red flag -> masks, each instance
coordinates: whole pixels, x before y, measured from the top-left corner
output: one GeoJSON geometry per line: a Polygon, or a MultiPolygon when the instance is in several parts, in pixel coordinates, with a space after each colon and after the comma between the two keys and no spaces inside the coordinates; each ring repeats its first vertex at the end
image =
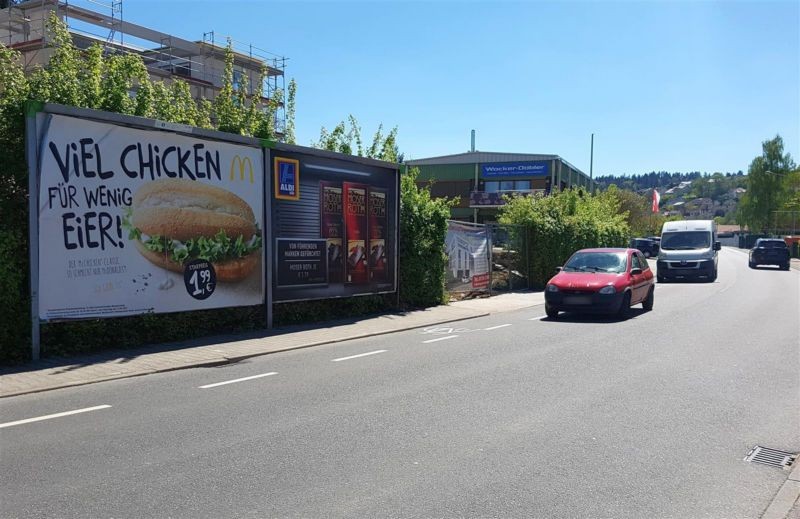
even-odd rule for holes
{"type": "Polygon", "coordinates": [[[652,212],[654,213],[658,213],[659,211],[660,196],[657,190],[655,189],[653,190],[652,205],[652,212]]]}

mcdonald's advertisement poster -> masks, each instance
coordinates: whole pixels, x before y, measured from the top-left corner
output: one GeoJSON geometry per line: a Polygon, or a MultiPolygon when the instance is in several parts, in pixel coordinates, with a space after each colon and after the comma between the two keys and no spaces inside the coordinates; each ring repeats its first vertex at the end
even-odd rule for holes
{"type": "Polygon", "coordinates": [[[48,115],[39,130],[39,316],[45,320],[80,319],[184,311],[264,304],[263,253],[263,156],[261,148],[155,130],[147,130],[60,115],[48,115]]]}

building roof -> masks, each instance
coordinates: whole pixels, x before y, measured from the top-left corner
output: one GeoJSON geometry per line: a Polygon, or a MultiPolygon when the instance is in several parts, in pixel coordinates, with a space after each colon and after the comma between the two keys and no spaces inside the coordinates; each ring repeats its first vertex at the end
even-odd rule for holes
{"type": "Polygon", "coordinates": [[[491,152],[476,151],[456,154],[417,159],[406,161],[410,165],[432,165],[455,164],[472,164],[477,163],[500,162],[526,161],[539,160],[550,160],[559,159],[558,155],[515,153],[491,152]]]}

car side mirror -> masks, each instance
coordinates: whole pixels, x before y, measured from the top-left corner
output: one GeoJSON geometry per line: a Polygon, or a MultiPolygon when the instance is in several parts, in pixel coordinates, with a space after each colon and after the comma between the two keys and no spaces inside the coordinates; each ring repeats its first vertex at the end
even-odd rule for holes
{"type": "Polygon", "coordinates": [[[713,249],[716,251],[720,251],[721,249],[721,242],[717,241],[714,243],[713,249]]]}
{"type": "Polygon", "coordinates": [[[555,269],[556,272],[561,272],[563,269],[563,267],[561,266],[557,266],[555,269]]]}
{"type": "Polygon", "coordinates": [[[642,270],[641,268],[635,267],[637,268],[632,268],[630,272],[631,275],[641,275],[643,271],[642,270]]]}

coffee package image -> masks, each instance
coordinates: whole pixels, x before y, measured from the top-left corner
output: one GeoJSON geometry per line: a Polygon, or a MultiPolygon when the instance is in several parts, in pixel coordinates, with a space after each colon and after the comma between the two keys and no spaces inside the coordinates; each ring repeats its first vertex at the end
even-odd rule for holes
{"type": "Polygon", "coordinates": [[[346,273],[345,282],[355,284],[365,284],[369,282],[368,270],[367,233],[368,222],[367,217],[367,185],[343,182],[343,195],[346,251],[345,271],[346,273]]]}
{"type": "Polygon", "coordinates": [[[387,198],[386,189],[369,188],[368,203],[369,225],[368,229],[369,235],[369,264],[370,280],[376,282],[385,282],[387,279],[386,248],[387,232],[388,231],[386,206],[387,198]]]}
{"type": "Polygon", "coordinates": [[[326,239],[326,250],[329,278],[329,283],[342,283],[344,278],[344,259],[345,255],[343,245],[343,207],[342,184],[337,182],[320,181],[320,238],[326,239]]]}

